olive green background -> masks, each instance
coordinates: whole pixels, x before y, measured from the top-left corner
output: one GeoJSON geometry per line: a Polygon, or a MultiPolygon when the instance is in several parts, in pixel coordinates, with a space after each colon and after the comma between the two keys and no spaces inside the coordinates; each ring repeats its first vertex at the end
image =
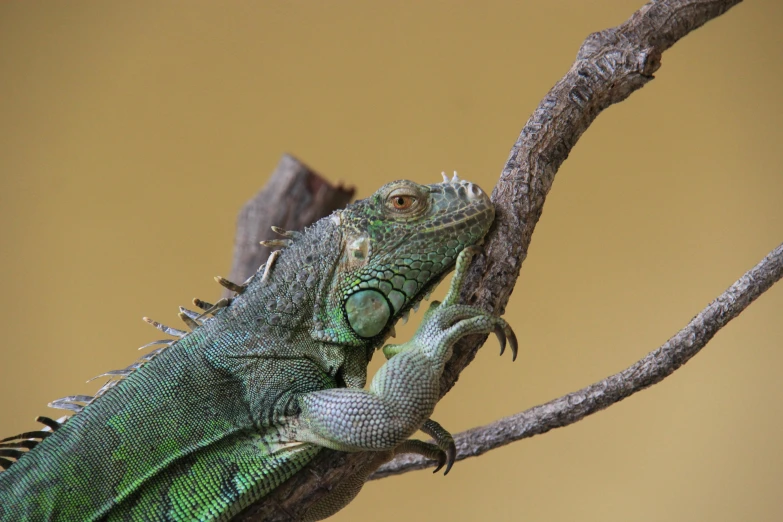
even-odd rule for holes
{"type": "MultiPolygon", "coordinates": [[[[59,396],[96,391],[86,378],[133,362],[136,347],[160,336],[139,320],[143,314],[176,325],[176,307],[196,296],[212,301],[220,293],[211,276],[228,273],[236,211],[266,180],[284,151],[293,153],[333,180],[356,186],[360,198],[395,178],[437,183],[441,170],[454,171],[490,191],[522,124],[547,91],[569,67],[585,35],[624,21],[641,3],[637,1],[537,1],[469,2],[5,2],[0,5],[0,288],[2,436],[33,428],[37,414],[58,415],[44,405],[59,396]]],[[[775,0],[746,2],[684,39],[665,55],[655,81],[597,118],[560,170],[506,314],[522,342],[518,362],[499,356],[492,338],[434,415],[453,432],[484,424],[584,386],[628,366],[658,346],[783,239],[783,174],[780,167],[783,64],[783,4],[775,0]]],[[[727,327],[696,358],[664,382],[577,424],[458,463],[448,478],[419,472],[372,483],[336,520],[734,521],[782,519],[783,284],[776,286],[727,327]]]]}

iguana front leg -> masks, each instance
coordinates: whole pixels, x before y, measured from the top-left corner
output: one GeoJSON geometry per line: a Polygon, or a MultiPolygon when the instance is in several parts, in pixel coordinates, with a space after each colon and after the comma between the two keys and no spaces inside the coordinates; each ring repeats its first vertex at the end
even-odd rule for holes
{"type": "Polygon", "coordinates": [[[301,395],[298,400],[301,412],[288,428],[292,439],[343,451],[376,451],[380,454],[362,471],[331,493],[313,512],[332,513],[350,501],[358,492],[369,473],[391,458],[395,449],[420,453],[446,454],[449,469],[455,452],[450,434],[437,423],[429,419],[440,396],[439,380],[454,345],[462,337],[474,334],[496,333],[501,343],[501,354],[508,338],[515,359],[517,351],[516,336],[505,321],[478,308],[455,303],[472,253],[464,250],[457,260],[457,270],[444,304],[433,301],[414,337],[406,344],[385,346],[384,352],[389,360],[375,375],[368,390],[337,388],[317,391],[301,395]],[[417,441],[405,441],[420,428],[434,437],[442,448],[417,441]]]}

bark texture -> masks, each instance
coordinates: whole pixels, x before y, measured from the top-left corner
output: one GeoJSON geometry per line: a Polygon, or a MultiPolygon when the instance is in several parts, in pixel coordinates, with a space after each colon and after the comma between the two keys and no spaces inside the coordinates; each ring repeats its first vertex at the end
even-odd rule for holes
{"type": "MultiPolygon", "coordinates": [[[[584,41],[570,70],[549,92],[527,122],[512,149],[492,196],[496,209],[496,224],[486,241],[483,254],[475,258],[461,300],[499,314],[503,313],[528,250],[532,234],[557,171],[581,135],[604,109],[623,100],[650,81],[661,64],[662,53],[687,34],[737,4],[741,0],[661,0],[648,3],[619,26],[592,34],[584,41]]],[[[761,285],[752,270],[664,346],[627,370],[585,389],[486,427],[466,432],[460,439],[461,458],[491,449],[498,438],[510,441],[574,422],[664,378],[699,350],[716,331],[780,277],[780,248],[767,260],[772,278],[761,285]]],[[[352,473],[371,457],[365,453],[347,454],[324,450],[312,464],[240,516],[241,520],[294,520],[343,478],[352,473]]],[[[477,336],[465,339],[457,345],[441,381],[441,393],[445,394],[456,382],[460,373],[474,357],[484,338],[477,336]]],[[[383,468],[378,477],[414,469],[418,464],[395,460],[383,468]]]]}

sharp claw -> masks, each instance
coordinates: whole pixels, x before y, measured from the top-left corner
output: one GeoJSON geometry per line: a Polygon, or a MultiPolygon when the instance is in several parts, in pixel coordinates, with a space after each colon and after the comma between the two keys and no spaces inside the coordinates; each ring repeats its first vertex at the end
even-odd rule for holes
{"type": "Polygon", "coordinates": [[[437,473],[443,466],[445,463],[445,457],[440,457],[439,460],[437,467],[434,469],[433,474],[437,473]]]}
{"type": "Polygon", "coordinates": [[[446,453],[447,464],[444,472],[444,476],[448,474],[454,463],[456,459],[456,445],[452,440],[446,453]]]}
{"type": "MultiPolygon", "coordinates": [[[[506,334],[503,327],[498,323],[494,328],[494,332],[497,337],[500,344],[500,355],[502,356],[505,350],[506,344],[506,334]]],[[[515,359],[515,350],[513,356],[515,359]]]]}
{"type": "Polygon", "coordinates": [[[510,347],[512,354],[512,362],[515,361],[518,353],[518,342],[515,334],[513,330],[509,327],[507,327],[507,331],[503,333],[507,335],[509,341],[510,347]]]}

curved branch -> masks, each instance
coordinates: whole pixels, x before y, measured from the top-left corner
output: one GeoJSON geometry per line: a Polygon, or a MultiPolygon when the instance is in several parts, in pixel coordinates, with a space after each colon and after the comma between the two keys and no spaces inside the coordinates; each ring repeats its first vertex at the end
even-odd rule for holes
{"type": "MultiPolygon", "coordinates": [[[[561,80],[550,90],[526,123],[513,147],[492,195],[496,210],[496,229],[490,233],[482,256],[477,256],[460,299],[502,315],[526,256],[534,229],[541,215],[544,203],[558,169],[582,134],[603,110],[621,101],[653,79],[653,74],[660,67],[662,53],[691,31],[725,12],[741,0],[660,0],[648,3],[619,26],[589,35],[583,43],[571,68],[561,80]]],[[[441,383],[441,394],[445,394],[456,382],[461,371],[468,365],[485,338],[466,338],[455,346],[453,357],[445,369],[441,383]]]]}
{"type": "MultiPolygon", "coordinates": [[[[590,35],[583,44],[571,69],[548,93],[525,125],[512,150],[492,195],[496,210],[496,226],[487,238],[483,254],[476,257],[467,278],[461,299],[499,314],[503,313],[527,252],[532,234],[557,171],[579,138],[601,111],[623,100],[650,81],[660,65],[662,53],[687,34],[737,4],[741,0],[656,0],[644,6],[620,26],[590,35]]],[[[289,520],[298,516],[330,490],[332,486],[352,474],[372,457],[365,453],[348,454],[324,450],[308,467],[240,515],[240,520],[289,520]]],[[[441,379],[441,393],[445,394],[455,384],[462,369],[470,363],[485,338],[472,335],[457,344],[441,379]]]]}
{"type": "MultiPolygon", "coordinates": [[[[454,436],[458,451],[457,460],[474,457],[515,441],[572,424],[664,379],[697,354],[717,332],[783,276],[783,244],[781,244],[706,307],[682,329],[659,348],[626,369],[580,390],[481,427],[471,429],[454,436]]],[[[433,466],[433,461],[409,454],[405,454],[382,466],[371,476],[370,480],[433,466]]]]}

